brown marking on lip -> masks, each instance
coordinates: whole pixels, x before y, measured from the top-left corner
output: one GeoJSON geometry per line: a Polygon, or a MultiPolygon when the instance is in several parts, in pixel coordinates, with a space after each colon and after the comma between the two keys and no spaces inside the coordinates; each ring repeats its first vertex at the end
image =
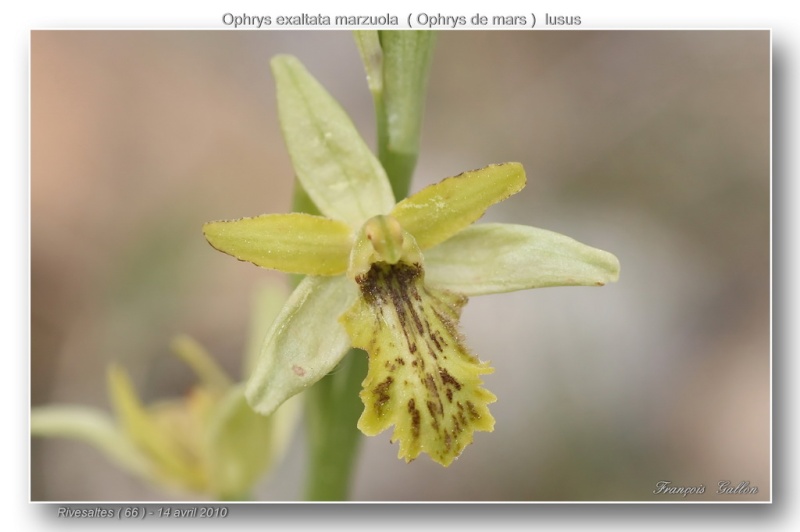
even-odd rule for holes
{"type": "Polygon", "coordinates": [[[376,397],[376,406],[381,406],[387,402],[388,402],[390,398],[389,393],[389,389],[394,379],[390,376],[383,381],[379,384],[373,389],[373,393],[376,397]]]}
{"type": "Polygon", "coordinates": [[[411,423],[412,435],[414,439],[419,439],[420,433],[420,414],[419,410],[415,407],[415,401],[413,398],[408,401],[408,411],[412,418],[411,423]]]}
{"type": "Polygon", "coordinates": [[[453,385],[457,391],[461,390],[462,386],[460,382],[450,375],[446,368],[439,368],[439,374],[441,378],[443,383],[447,385],[453,385]]]}

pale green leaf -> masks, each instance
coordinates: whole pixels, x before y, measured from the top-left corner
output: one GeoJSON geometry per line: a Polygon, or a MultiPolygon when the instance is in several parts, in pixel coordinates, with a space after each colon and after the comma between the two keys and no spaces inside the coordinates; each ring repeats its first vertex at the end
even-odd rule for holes
{"type": "Polygon", "coordinates": [[[32,436],[69,438],[87,443],[104,453],[112,461],[125,470],[149,481],[154,481],[156,477],[152,463],[116,425],[108,414],[100,410],[88,407],[60,405],[32,408],[30,418],[30,427],[32,436]]]}
{"type": "Polygon", "coordinates": [[[356,293],[355,284],[345,276],[331,277],[306,277],[293,292],[267,335],[255,368],[247,384],[246,395],[252,408],[264,415],[269,415],[285,400],[312,385],[332,370],[345,354],[350,345],[350,341],[338,318],[350,305],[356,293]]]}
{"type": "Polygon", "coordinates": [[[291,56],[283,55],[274,58],[271,63],[276,82],[280,123],[297,178],[323,215],[346,222],[353,228],[357,228],[371,216],[388,212],[394,204],[393,194],[383,167],[370,150],[343,109],[297,59],[291,56]]]}
{"type": "Polygon", "coordinates": [[[553,232],[528,226],[504,224],[483,224],[470,227],[425,253],[426,265],[426,284],[470,296],[544,287],[580,285],[597,286],[616,281],[619,275],[619,261],[614,255],[586,245],[566,236],[553,232]]]}
{"type": "Polygon", "coordinates": [[[351,230],[344,222],[302,213],[272,214],[229,221],[219,221],[206,223],[203,228],[204,236],[214,248],[244,261],[251,262],[259,266],[284,272],[311,275],[339,275],[347,269],[351,244],[351,230]]]}
{"type": "Polygon", "coordinates": [[[525,171],[520,163],[504,163],[466,172],[429,186],[397,204],[391,213],[409,233],[413,235],[422,251],[430,248],[446,240],[479,219],[490,206],[520,191],[525,185],[525,171]]]}

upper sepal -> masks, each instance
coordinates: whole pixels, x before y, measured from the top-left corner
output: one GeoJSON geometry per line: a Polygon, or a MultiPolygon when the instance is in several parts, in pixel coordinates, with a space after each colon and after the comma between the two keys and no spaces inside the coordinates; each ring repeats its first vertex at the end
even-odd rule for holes
{"type": "Polygon", "coordinates": [[[276,81],[279,117],[284,138],[298,179],[321,213],[328,217],[346,222],[351,228],[356,229],[369,217],[388,212],[394,204],[394,197],[384,169],[366,144],[341,106],[295,57],[280,54],[270,62],[276,81]]]}

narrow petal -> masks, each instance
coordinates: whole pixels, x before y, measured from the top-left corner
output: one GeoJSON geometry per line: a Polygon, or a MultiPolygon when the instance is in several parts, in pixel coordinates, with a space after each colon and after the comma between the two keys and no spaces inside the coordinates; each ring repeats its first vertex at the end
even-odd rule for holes
{"type": "Polygon", "coordinates": [[[316,382],[333,369],[350,347],[350,341],[344,329],[337,319],[351,304],[356,292],[353,282],[345,276],[331,277],[307,277],[295,289],[267,335],[258,360],[246,388],[247,399],[253,409],[264,415],[269,415],[283,402],[316,382]]]}
{"type": "Polygon", "coordinates": [[[259,266],[284,272],[311,275],[339,275],[347,269],[351,244],[351,230],[344,222],[302,213],[272,214],[230,221],[219,221],[206,223],[203,228],[204,236],[214,248],[244,261],[251,262],[259,266]]]}
{"type": "Polygon", "coordinates": [[[128,437],[156,462],[158,472],[170,480],[188,486],[199,486],[198,472],[192,457],[186,454],[178,442],[173,439],[168,432],[162,429],[157,420],[142,405],[126,372],[117,366],[111,366],[108,371],[108,382],[110,398],[118,419],[128,437]]]}
{"type": "Polygon", "coordinates": [[[225,372],[203,346],[193,338],[187,335],[178,335],[172,339],[171,348],[175,354],[185,362],[197,375],[203,386],[218,393],[222,393],[228,389],[232,384],[231,380],[225,372]]]}
{"type": "Polygon", "coordinates": [[[394,197],[383,167],[367,146],[348,116],[338,103],[295,57],[284,55],[273,58],[271,64],[276,81],[279,117],[286,144],[298,179],[321,212],[328,217],[347,222],[353,228],[357,228],[371,216],[388,212],[394,204],[394,197]]]}
{"type": "Polygon", "coordinates": [[[391,213],[407,231],[413,235],[421,249],[428,249],[448,239],[480,218],[490,206],[518,192],[524,187],[526,179],[523,167],[518,163],[504,163],[466,172],[428,187],[398,203],[391,213]]]}
{"type": "Polygon", "coordinates": [[[342,319],[354,345],[369,352],[369,369],[360,395],[365,407],[357,426],[367,435],[375,435],[394,425],[393,441],[400,441],[398,457],[411,461],[424,451],[439,463],[447,467],[472,440],[474,431],[493,431],[494,421],[486,405],[496,400],[495,396],[483,388],[480,376],[494,371],[486,363],[482,363],[465,348],[457,328],[461,307],[467,302],[465,297],[449,292],[428,288],[424,284],[420,265],[401,262],[395,265],[376,263],[369,272],[358,279],[362,295],[342,319]]]}
{"type": "Polygon", "coordinates": [[[527,226],[504,224],[481,224],[466,229],[438,246],[425,252],[426,268],[426,282],[431,285],[467,295],[477,295],[553,286],[590,285],[597,286],[616,281],[619,275],[619,262],[615,256],[607,252],[588,246],[558,233],[527,226]]]}
{"type": "Polygon", "coordinates": [[[93,408],[61,405],[55,406],[38,407],[31,410],[30,421],[31,434],[35,436],[54,437],[63,437],[85,442],[100,450],[115,463],[127,471],[147,480],[152,481],[156,480],[157,476],[152,463],[114,423],[110,416],[104,412],[93,408]]]}

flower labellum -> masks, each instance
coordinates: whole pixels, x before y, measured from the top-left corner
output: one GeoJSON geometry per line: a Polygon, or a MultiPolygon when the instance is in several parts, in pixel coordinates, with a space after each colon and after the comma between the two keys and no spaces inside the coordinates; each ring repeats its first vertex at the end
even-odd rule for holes
{"type": "Polygon", "coordinates": [[[424,450],[438,462],[448,465],[472,439],[473,430],[491,431],[495,422],[486,405],[496,400],[495,396],[481,387],[480,375],[492,372],[491,368],[477,360],[464,346],[457,329],[461,309],[467,300],[464,296],[425,286],[422,256],[412,235],[404,232],[398,222],[390,216],[377,216],[366,223],[364,233],[372,244],[377,260],[367,265],[351,265],[361,294],[354,305],[342,316],[342,321],[354,345],[368,352],[370,358],[369,371],[360,395],[366,408],[357,425],[366,435],[375,435],[395,424],[393,440],[400,440],[400,457],[411,460],[424,450]]]}

